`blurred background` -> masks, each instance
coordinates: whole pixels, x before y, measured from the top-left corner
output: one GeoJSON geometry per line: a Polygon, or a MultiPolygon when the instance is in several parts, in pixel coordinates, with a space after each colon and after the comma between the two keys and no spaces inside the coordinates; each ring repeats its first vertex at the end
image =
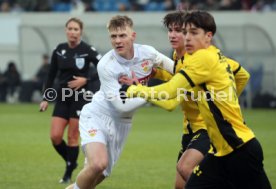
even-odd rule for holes
{"type": "Polygon", "coordinates": [[[171,56],[172,50],[167,39],[167,32],[162,23],[162,19],[167,11],[180,10],[190,10],[197,9],[208,10],[214,15],[218,28],[214,43],[228,56],[240,62],[251,74],[250,82],[240,99],[241,106],[248,108],[276,108],[276,53],[275,49],[276,39],[275,33],[276,29],[276,0],[208,0],[204,1],[194,0],[0,0],[0,92],[0,100],[4,103],[36,102],[41,100],[41,82],[38,77],[44,77],[47,72],[47,66],[43,67],[49,60],[52,51],[58,43],[67,41],[64,31],[64,24],[72,16],[80,17],[84,23],[84,31],[83,40],[95,46],[100,53],[105,54],[111,47],[106,28],[106,24],[111,17],[117,14],[126,14],[133,18],[137,35],[137,42],[151,45],[168,56],[171,56]],[[11,81],[14,87],[4,92],[5,80],[11,81]],[[31,94],[21,89],[23,85],[27,90],[29,85],[37,85],[31,94]],[[16,70],[13,78],[5,78],[7,72],[16,70]]]}
{"type": "MultiPolygon", "coordinates": [[[[38,104],[42,96],[41,92],[43,84],[47,76],[51,54],[56,45],[62,42],[66,42],[65,23],[70,17],[80,17],[84,23],[83,40],[96,47],[101,54],[105,54],[111,47],[106,27],[108,21],[113,15],[122,14],[130,16],[134,21],[134,28],[137,33],[136,43],[148,44],[170,57],[173,52],[167,38],[167,31],[161,22],[167,11],[201,9],[210,11],[214,16],[218,27],[214,42],[222,50],[224,54],[238,61],[250,72],[251,76],[249,83],[240,98],[240,102],[246,123],[252,128],[263,147],[265,160],[264,164],[273,188],[276,188],[276,152],[274,148],[276,132],[275,124],[276,96],[276,0],[157,0],[0,0],[0,134],[0,188],[11,189],[35,189],[39,188],[48,189],[61,189],[66,186],[57,183],[64,169],[61,158],[55,154],[48,135],[53,104],[51,104],[48,111],[43,114],[39,112],[38,104]]],[[[175,174],[176,155],[180,146],[179,138],[182,131],[181,123],[183,115],[180,109],[171,113],[153,106],[147,106],[139,110],[134,120],[134,125],[121,158],[112,176],[98,188],[101,189],[163,189],[172,188],[175,174]]],[[[83,166],[83,153],[80,153],[79,166],[74,173],[73,179],[83,166]]],[[[95,80],[94,89],[99,88],[99,82],[95,80]]]]}

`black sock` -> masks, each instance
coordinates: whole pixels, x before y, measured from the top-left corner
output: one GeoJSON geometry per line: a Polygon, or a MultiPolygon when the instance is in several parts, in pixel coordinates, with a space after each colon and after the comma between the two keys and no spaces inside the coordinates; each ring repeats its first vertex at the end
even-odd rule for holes
{"type": "Polygon", "coordinates": [[[79,152],[79,146],[73,146],[75,147],[69,146],[67,146],[67,164],[70,165],[75,165],[77,162],[77,160],[79,152]]]}
{"type": "Polygon", "coordinates": [[[73,171],[77,166],[77,160],[79,152],[79,146],[71,147],[72,146],[67,146],[67,162],[66,171],[65,175],[67,175],[67,177],[71,177],[73,171]]]}
{"type": "Polygon", "coordinates": [[[65,161],[66,163],[67,161],[67,156],[68,158],[67,151],[67,146],[64,140],[62,140],[62,142],[60,144],[56,145],[53,144],[53,145],[55,149],[65,161]]]}

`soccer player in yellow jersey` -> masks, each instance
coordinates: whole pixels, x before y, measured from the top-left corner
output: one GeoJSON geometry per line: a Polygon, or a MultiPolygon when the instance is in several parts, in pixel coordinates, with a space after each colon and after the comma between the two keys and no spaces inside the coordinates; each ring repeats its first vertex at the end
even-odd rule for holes
{"type": "MultiPolygon", "coordinates": [[[[182,145],[178,155],[177,169],[175,181],[175,189],[183,189],[186,183],[192,172],[193,168],[201,162],[205,155],[208,151],[210,147],[210,143],[205,124],[202,117],[200,116],[198,108],[196,102],[188,100],[189,101],[182,101],[181,106],[184,115],[183,120],[183,133],[181,141],[182,145]]],[[[174,68],[174,72],[177,74],[184,64],[184,55],[185,53],[183,27],[185,13],[181,11],[174,11],[176,12],[169,13],[164,17],[163,22],[168,31],[168,38],[172,48],[174,49],[173,58],[175,63],[174,68]]],[[[164,81],[167,81],[173,76],[160,68],[155,72],[154,78],[160,79],[164,81]]],[[[176,107],[179,101],[176,101],[176,103],[166,103],[163,101],[152,101],[153,104],[160,106],[165,105],[165,108],[172,108],[172,106],[176,107]]]]}
{"type": "MultiPolygon", "coordinates": [[[[175,189],[183,189],[192,172],[193,168],[201,162],[205,155],[208,151],[210,147],[209,137],[208,136],[205,123],[202,116],[200,114],[197,103],[192,100],[190,96],[187,96],[185,102],[183,97],[180,101],[176,99],[165,101],[158,101],[154,100],[150,102],[161,107],[168,110],[171,110],[177,107],[178,104],[180,104],[184,115],[183,120],[183,133],[181,142],[182,146],[178,156],[177,170],[175,184],[175,189]]],[[[163,22],[164,26],[168,29],[168,37],[172,47],[174,49],[173,58],[175,62],[174,68],[174,72],[178,73],[185,64],[184,59],[185,50],[184,43],[184,38],[183,29],[184,19],[185,13],[181,11],[174,11],[176,12],[169,13],[164,17],[163,22]]],[[[243,68],[234,60],[228,59],[230,65],[234,73],[238,96],[242,92],[249,78],[249,73],[243,68]]],[[[167,81],[173,76],[166,71],[162,69],[157,69],[154,77],[162,80],[167,81]]],[[[211,48],[219,53],[219,49],[213,47],[211,48]]]]}
{"type": "Polygon", "coordinates": [[[184,23],[185,45],[185,66],[166,83],[155,87],[148,87],[140,85],[133,85],[129,87],[123,86],[122,91],[127,90],[126,97],[138,96],[150,99],[158,99],[167,98],[172,99],[177,98],[186,100],[185,98],[189,93],[192,99],[196,101],[201,114],[206,124],[208,133],[214,152],[214,154],[207,154],[203,160],[194,170],[186,185],[185,189],[219,189],[223,188],[232,189],[272,189],[263,167],[263,155],[262,148],[251,129],[245,123],[243,119],[238,101],[237,92],[234,75],[230,65],[230,61],[223,56],[220,52],[211,45],[211,41],[216,31],[216,25],[213,17],[208,12],[202,11],[194,11],[186,14],[184,23]]]}

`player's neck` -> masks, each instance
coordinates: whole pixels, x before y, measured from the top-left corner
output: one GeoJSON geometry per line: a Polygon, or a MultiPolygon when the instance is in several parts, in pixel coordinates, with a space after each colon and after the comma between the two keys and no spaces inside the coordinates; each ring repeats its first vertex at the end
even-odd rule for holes
{"type": "Polygon", "coordinates": [[[76,41],[78,42],[68,42],[68,46],[71,48],[73,48],[77,47],[80,43],[80,41],[76,41]]]}
{"type": "Polygon", "coordinates": [[[134,48],[131,49],[131,50],[127,52],[124,56],[122,56],[124,59],[129,60],[133,59],[134,55],[134,48]]]}
{"type": "Polygon", "coordinates": [[[183,48],[184,49],[180,48],[182,49],[175,49],[176,54],[176,58],[177,60],[181,59],[184,55],[185,53],[185,49],[183,48]]]}

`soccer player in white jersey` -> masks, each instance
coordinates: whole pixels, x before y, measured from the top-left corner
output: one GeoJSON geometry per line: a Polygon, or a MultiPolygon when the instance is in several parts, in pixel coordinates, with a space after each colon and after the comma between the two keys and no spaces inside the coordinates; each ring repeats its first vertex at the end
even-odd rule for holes
{"type": "Polygon", "coordinates": [[[136,35],[133,29],[133,22],[128,16],[118,16],[112,18],[107,25],[113,49],[106,53],[100,61],[97,68],[101,84],[100,90],[93,96],[92,102],[84,106],[81,112],[80,119],[80,128],[81,142],[86,158],[86,164],[77,177],[76,182],[66,189],[89,189],[94,188],[110,174],[114,165],[117,161],[132,124],[132,118],[134,110],[147,103],[144,99],[138,98],[121,100],[119,90],[121,86],[118,80],[122,75],[126,75],[130,77],[134,72],[140,83],[146,83],[150,77],[154,66],[159,66],[173,74],[173,61],[156,50],[151,46],[136,44],[134,42],[136,35]]]}

